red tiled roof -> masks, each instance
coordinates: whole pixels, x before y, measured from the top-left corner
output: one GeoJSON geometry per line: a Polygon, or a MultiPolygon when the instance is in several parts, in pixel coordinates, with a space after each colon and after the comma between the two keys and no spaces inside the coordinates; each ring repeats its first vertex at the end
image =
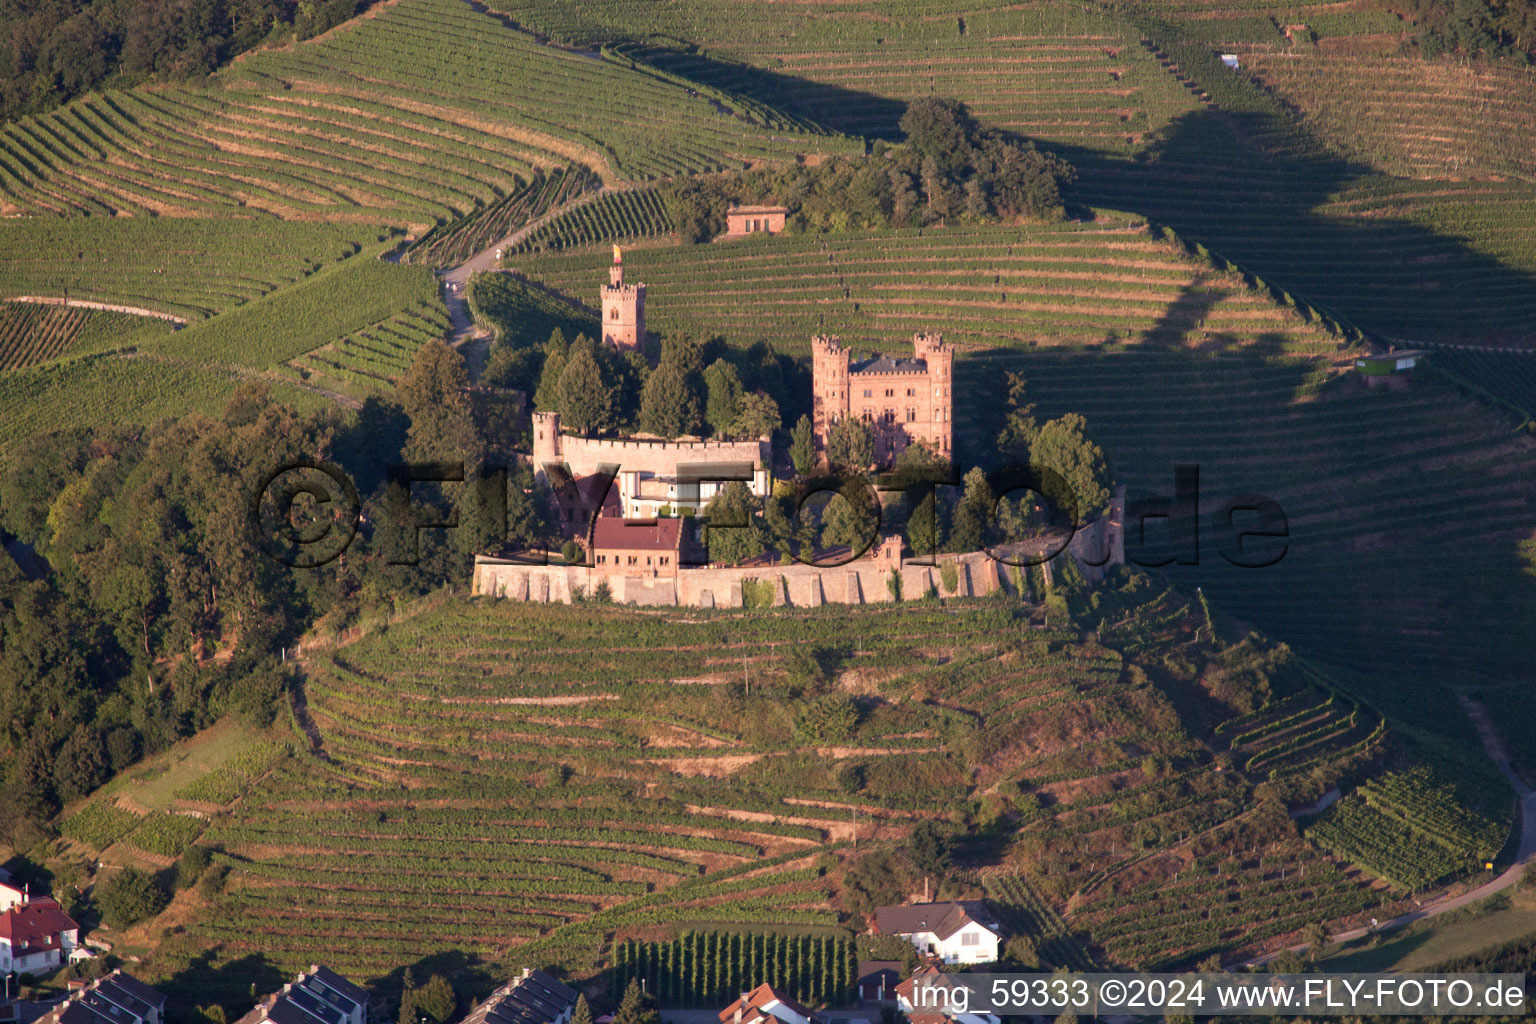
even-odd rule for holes
{"type": "Polygon", "coordinates": [[[779,1003],[800,1016],[810,1020],[812,1012],[796,1001],[775,991],[766,981],[731,1004],[718,1014],[718,1019],[724,1024],[732,1024],[738,1004],[743,1010],[743,1023],[765,1016],[773,1016],[762,1012],[763,1007],[775,1002],[779,1003]]]}
{"type": "Polygon", "coordinates": [[[599,517],[593,524],[592,536],[594,549],[679,551],[680,547],[682,520],[677,518],[637,519],[624,519],[612,517],[599,517]]]}
{"type": "Polygon", "coordinates": [[[77,929],[78,925],[63,911],[61,905],[51,898],[38,897],[26,904],[13,907],[0,916],[0,938],[9,942],[13,949],[30,948],[59,949],[58,937],[64,932],[77,929]],[[53,942],[46,942],[52,936],[53,942]]]}

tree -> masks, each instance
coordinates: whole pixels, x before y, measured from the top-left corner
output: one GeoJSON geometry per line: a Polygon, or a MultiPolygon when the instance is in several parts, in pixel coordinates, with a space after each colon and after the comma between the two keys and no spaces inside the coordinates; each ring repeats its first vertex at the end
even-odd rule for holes
{"type": "Polygon", "coordinates": [[[584,994],[579,994],[570,1019],[570,1024],[593,1024],[593,1016],[589,1005],[584,994]]]}
{"type": "Polygon", "coordinates": [[[169,903],[166,893],[158,887],[150,875],[136,868],[125,868],[98,885],[95,900],[102,913],[102,920],[112,928],[125,928],[159,913],[169,903]]]}
{"type": "Polygon", "coordinates": [[[998,437],[998,447],[1001,454],[1014,461],[1024,461],[1029,458],[1030,448],[1040,429],[1034,415],[1035,406],[1027,400],[1027,384],[1024,376],[1010,371],[1007,375],[1009,390],[1007,402],[1008,411],[1003,428],[998,437]]]}
{"type": "Polygon", "coordinates": [[[546,344],[542,368],[537,387],[533,397],[534,407],[541,411],[559,411],[559,386],[567,361],[568,346],[561,332],[557,328],[546,344]]]}
{"type": "Polygon", "coordinates": [[[779,407],[773,399],[761,390],[742,394],[738,407],[737,414],[728,431],[732,435],[738,438],[749,439],[770,437],[779,430],[781,423],[779,407]]]}
{"type": "Polygon", "coordinates": [[[935,822],[925,819],[915,827],[907,843],[907,854],[915,869],[923,876],[941,876],[947,869],[949,864],[948,841],[935,822]]]}
{"type": "Polygon", "coordinates": [[[850,416],[845,416],[831,427],[827,443],[827,459],[832,466],[843,470],[863,472],[874,463],[874,438],[872,428],[860,419],[850,416]]]}
{"type": "Polygon", "coordinates": [[[988,532],[992,522],[995,500],[985,474],[980,467],[973,467],[963,478],[963,494],[953,513],[950,532],[950,550],[963,553],[982,549],[986,545],[988,532]]]}
{"type": "Polygon", "coordinates": [[[823,512],[822,542],[824,547],[848,546],[856,551],[867,550],[874,540],[877,528],[876,512],[869,488],[862,478],[848,480],[826,506],[823,512]]]}
{"type": "Polygon", "coordinates": [[[416,988],[414,975],[410,967],[406,967],[403,974],[401,1000],[397,1016],[397,1024],[417,1024],[418,1018],[415,1005],[415,994],[416,988]]]}
{"type": "Polygon", "coordinates": [[[964,192],[966,212],[970,217],[981,218],[987,216],[990,212],[990,204],[987,194],[986,186],[978,176],[973,176],[965,182],[964,192]]]}
{"type": "Polygon", "coordinates": [[[613,392],[601,373],[590,342],[584,345],[574,342],[561,377],[558,392],[558,405],[563,425],[580,434],[595,434],[610,431],[619,425],[619,415],[613,392]]]}
{"type": "Polygon", "coordinates": [[[740,412],[743,393],[742,383],[735,367],[729,362],[722,358],[714,361],[704,372],[704,381],[707,395],[704,416],[714,436],[723,437],[730,433],[740,412]]]}
{"type": "Polygon", "coordinates": [[[911,101],[898,124],[906,137],[908,146],[921,160],[934,159],[936,171],[946,175],[963,167],[969,162],[972,148],[971,138],[976,128],[964,104],[958,100],[929,96],[911,101]]]}
{"type": "Polygon", "coordinates": [[[457,1007],[457,996],[452,986],[445,977],[439,974],[433,974],[426,984],[412,992],[412,1000],[417,1016],[424,1015],[443,1024],[455,1015],[457,1007]]]}
{"type": "Polygon", "coordinates": [[[639,420],[640,429],[645,432],[668,438],[694,433],[697,429],[699,417],[698,403],[684,376],[676,365],[663,362],[650,376],[643,389],[639,420]]]}
{"type": "Polygon", "coordinates": [[[107,768],[100,733],[82,724],[76,726],[70,736],[55,753],[53,776],[59,797],[66,802],[89,793],[107,779],[107,768]]]}
{"type": "Polygon", "coordinates": [[[808,415],[801,415],[791,432],[790,457],[797,474],[803,477],[809,475],[815,464],[814,432],[812,421],[808,415]]]}
{"type": "Polygon", "coordinates": [[[1033,464],[1053,470],[1062,476],[1078,503],[1078,515],[1084,520],[1107,511],[1109,503],[1108,473],[1102,449],[1085,436],[1086,421],[1079,413],[1070,413],[1043,424],[1030,446],[1030,459],[1033,464]]]}
{"type": "Polygon", "coordinates": [[[860,718],[858,708],[848,697],[838,694],[831,694],[807,700],[796,715],[794,726],[796,738],[806,743],[827,743],[845,740],[852,736],[860,718]]]}
{"type": "Polygon", "coordinates": [[[647,1004],[646,998],[637,979],[631,978],[613,1018],[613,1024],[652,1024],[655,1014],[647,1004]]]}
{"type": "Polygon", "coordinates": [[[410,421],[406,451],[412,459],[422,461],[459,461],[471,456],[476,442],[468,399],[465,391],[469,376],[459,353],[440,340],[431,340],[418,350],[407,373],[397,387],[397,396],[410,421]]]}
{"type": "Polygon", "coordinates": [[[710,561],[733,565],[762,554],[765,548],[762,526],[756,515],[755,502],[744,482],[737,480],[728,483],[713,497],[704,510],[706,523],[704,533],[710,561]]]}
{"type": "Polygon", "coordinates": [[[915,555],[921,557],[938,553],[942,544],[942,534],[939,522],[937,492],[930,492],[909,515],[906,524],[906,535],[908,543],[915,555]]]}

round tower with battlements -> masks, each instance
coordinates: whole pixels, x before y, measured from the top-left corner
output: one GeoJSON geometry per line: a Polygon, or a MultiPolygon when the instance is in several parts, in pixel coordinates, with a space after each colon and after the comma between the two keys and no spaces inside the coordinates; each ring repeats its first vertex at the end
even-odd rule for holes
{"type": "Polygon", "coordinates": [[[817,335],[812,338],[813,403],[812,422],[817,451],[824,451],[832,425],[848,413],[849,405],[849,350],[843,347],[836,336],[817,335]]]}
{"type": "Polygon", "coordinates": [[[625,284],[621,250],[614,246],[614,262],[610,269],[610,284],[601,288],[602,340],[622,351],[641,349],[645,338],[645,287],[643,283],[625,284]]]}

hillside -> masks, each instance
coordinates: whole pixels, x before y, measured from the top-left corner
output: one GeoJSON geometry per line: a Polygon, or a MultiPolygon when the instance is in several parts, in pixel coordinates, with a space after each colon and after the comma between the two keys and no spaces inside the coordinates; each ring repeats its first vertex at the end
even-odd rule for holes
{"type": "MultiPolygon", "coordinates": [[[[206,835],[233,870],[228,893],[164,950],[163,970],[177,970],[176,950],[216,946],[214,960],[184,967],[204,992],[242,992],[254,964],[299,965],[319,954],[357,976],[383,975],[405,963],[509,964],[547,956],[584,975],[606,961],[618,940],[679,927],[836,925],[857,903],[846,872],[863,858],[889,856],[917,823],[980,824],[985,840],[956,838],[957,882],[1014,907],[1060,963],[1087,962],[1081,945],[1116,964],[1171,963],[1264,941],[1313,920],[1350,917],[1393,897],[1309,847],[1255,783],[1306,793],[1394,744],[1378,714],[1285,654],[1253,641],[1214,643],[1198,608],[1144,580],[1127,580],[1069,631],[1030,629],[1027,607],[1002,599],[742,616],[436,600],[353,644],[309,654],[302,681],[314,748],[232,804],[206,835]],[[1196,921],[1172,908],[1213,886],[1242,897],[1229,914],[1196,921]],[[1221,852],[1236,843],[1256,854],[1233,861],[1221,852]],[[852,721],[812,712],[851,707],[852,721]],[[1244,714],[1221,701],[1236,701],[1265,710],[1244,714]],[[1099,621],[1097,642],[1078,633],[1099,621]]],[[[1500,797],[1485,807],[1496,830],[1508,819],[1500,797]]]]}

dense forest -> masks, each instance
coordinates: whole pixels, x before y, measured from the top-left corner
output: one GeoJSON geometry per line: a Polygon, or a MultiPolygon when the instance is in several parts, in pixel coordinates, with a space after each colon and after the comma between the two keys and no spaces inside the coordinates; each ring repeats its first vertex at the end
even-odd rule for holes
{"type": "Polygon", "coordinates": [[[238,54],[264,44],[312,37],[353,17],[370,0],[0,0],[0,116],[7,118],[46,110],[112,79],[128,84],[148,79],[184,79],[208,74],[238,54]]]}
{"type": "Polygon", "coordinates": [[[1422,52],[1429,57],[1450,51],[1498,56],[1513,55],[1526,60],[1536,46],[1536,0],[1407,0],[1404,12],[1419,22],[1418,40],[1422,52]]]}

